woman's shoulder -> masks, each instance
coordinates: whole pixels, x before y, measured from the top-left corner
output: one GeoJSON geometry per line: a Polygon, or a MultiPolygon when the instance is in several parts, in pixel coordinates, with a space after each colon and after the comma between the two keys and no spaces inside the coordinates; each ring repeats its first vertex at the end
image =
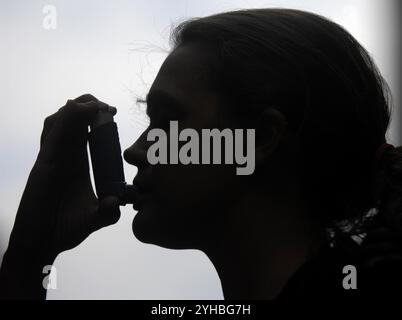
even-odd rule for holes
{"type": "Polygon", "coordinates": [[[393,238],[382,237],[380,241],[376,236],[370,236],[360,245],[347,236],[335,246],[325,246],[319,252],[296,271],[278,297],[278,299],[309,298],[325,299],[330,298],[351,298],[361,296],[373,296],[391,294],[402,287],[402,252],[400,243],[393,238]]]}

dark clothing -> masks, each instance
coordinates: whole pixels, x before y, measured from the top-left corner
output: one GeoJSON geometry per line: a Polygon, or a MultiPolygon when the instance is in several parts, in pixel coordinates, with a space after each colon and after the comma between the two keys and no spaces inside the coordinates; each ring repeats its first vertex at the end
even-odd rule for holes
{"type": "Polygon", "coordinates": [[[384,252],[376,255],[372,252],[367,253],[366,246],[360,246],[351,239],[343,239],[342,244],[333,248],[328,246],[324,248],[313,258],[296,271],[278,297],[278,300],[286,299],[301,298],[327,299],[328,298],[353,298],[365,296],[370,296],[381,297],[385,295],[395,295],[400,296],[402,289],[402,258],[400,254],[395,254],[389,251],[384,252]],[[348,265],[353,265],[356,269],[356,289],[345,289],[343,285],[344,278],[351,272],[343,273],[343,268],[348,265]]]}

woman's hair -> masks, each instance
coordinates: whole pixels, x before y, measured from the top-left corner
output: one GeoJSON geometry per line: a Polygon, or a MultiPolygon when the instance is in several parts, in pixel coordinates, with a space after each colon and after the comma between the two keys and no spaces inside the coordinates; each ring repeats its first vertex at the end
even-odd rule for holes
{"type": "Polygon", "coordinates": [[[215,78],[216,87],[234,111],[257,117],[262,108],[275,108],[285,115],[292,130],[299,136],[301,147],[301,161],[304,174],[304,185],[310,190],[321,219],[327,223],[346,219],[350,221],[361,217],[373,207],[380,208],[388,226],[395,227],[402,214],[401,207],[402,165],[401,148],[387,149],[380,161],[376,159],[376,151],[386,140],[385,136],[390,119],[390,93],[387,85],[367,51],[341,26],[317,14],[296,10],[276,9],[257,9],[228,12],[182,22],[172,31],[171,40],[174,48],[194,41],[209,44],[214,48],[219,62],[210,72],[210,83],[215,78]]]}

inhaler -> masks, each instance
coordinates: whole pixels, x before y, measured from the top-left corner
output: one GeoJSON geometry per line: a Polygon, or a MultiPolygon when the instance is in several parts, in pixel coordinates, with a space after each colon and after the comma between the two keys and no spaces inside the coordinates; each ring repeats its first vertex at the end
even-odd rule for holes
{"type": "Polygon", "coordinates": [[[97,114],[90,125],[90,129],[88,141],[95,184],[96,193],[99,201],[108,196],[117,196],[121,201],[120,205],[125,205],[128,203],[133,203],[138,195],[138,188],[134,185],[129,185],[125,182],[125,178],[123,168],[123,164],[117,126],[112,117],[117,113],[117,109],[99,101],[100,108],[97,114]]]}

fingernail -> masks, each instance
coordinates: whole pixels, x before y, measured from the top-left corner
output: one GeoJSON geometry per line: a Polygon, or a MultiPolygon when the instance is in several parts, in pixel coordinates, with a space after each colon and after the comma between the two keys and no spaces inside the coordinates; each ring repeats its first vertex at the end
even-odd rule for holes
{"type": "Polygon", "coordinates": [[[99,101],[98,104],[100,112],[101,111],[107,112],[112,114],[113,116],[117,113],[117,109],[116,108],[109,105],[103,102],[99,101]]]}

